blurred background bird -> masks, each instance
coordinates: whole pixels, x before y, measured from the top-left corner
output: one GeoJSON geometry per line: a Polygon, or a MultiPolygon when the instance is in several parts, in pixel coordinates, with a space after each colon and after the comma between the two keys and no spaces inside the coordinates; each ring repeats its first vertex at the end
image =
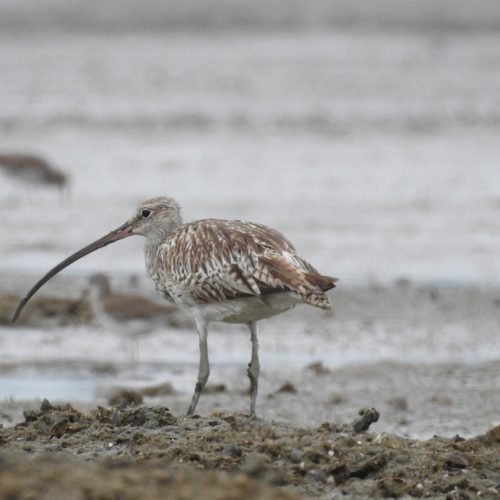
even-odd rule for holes
{"type": "Polygon", "coordinates": [[[124,338],[129,345],[131,361],[137,362],[139,358],[140,342],[141,338],[159,329],[167,329],[169,325],[175,324],[175,315],[180,312],[177,307],[167,304],[161,305],[138,294],[127,294],[114,292],[111,287],[110,280],[105,274],[98,273],[90,276],[89,280],[89,300],[94,319],[106,330],[124,338]]]}
{"type": "Polygon", "coordinates": [[[12,179],[17,183],[27,188],[35,189],[46,188],[55,188],[59,190],[61,201],[69,185],[69,178],[65,173],[58,169],[41,156],[24,153],[0,153],[0,170],[7,176],[12,179]]]}

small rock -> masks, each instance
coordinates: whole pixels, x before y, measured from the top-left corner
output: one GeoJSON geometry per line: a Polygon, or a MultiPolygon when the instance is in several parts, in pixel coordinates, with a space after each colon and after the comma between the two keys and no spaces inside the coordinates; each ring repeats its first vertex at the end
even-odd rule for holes
{"type": "Polygon", "coordinates": [[[302,462],[302,453],[301,451],[297,449],[294,449],[289,452],[288,457],[292,463],[298,464],[302,462]]]}
{"type": "Polygon", "coordinates": [[[467,463],[465,459],[459,455],[454,453],[455,454],[450,454],[445,457],[445,463],[448,467],[453,468],[464,469],[467,467],[467,463]]]}
{"type": "Polygon", "coordinates": [[[53,407],[47,399],[43,399],[43,400],[40,407],[40,411],[44,413],[53,409],[53,407]]]}
{"type": "Polygon", "coordinates": [[[360,416],[360,418],[353,421],[351,425],[354,432],[362,432],[368,430],[371,425],[379,420],[380,414],[375,408],[369,407],[371,408],[364,408],[360,409],[358,413],[360,416]]]}
{"type": "Polygon", "coordinates": [[[223,452],[226,456],[227,455],[238,457],[242,457],[242,449],[235,444],[231,443],[224,448],[223,452]]]}
{"type": "Polygon", "coordinates": [[[27,410],[23,411],[23,417],[24,415],[25,422],[32,422],[37,420],[39,416],[39,413],[33,410],[27,410]]]}
{"type": "Polygon", "coordinates": [[[306,369],[311,371],[316,375],[323,375],[331,372],[330,371],[329,369],[325,367],[322,361],[316,361],[318,362],[313,362],[309,364],[305,367],[306,369]]]}
{"type": "Polygon", "coordinates": [[[277,393],[293,393],[293,394],[297,393],[297,389],[296,388],[293,384],[289,382],[285,382],[278,390],[277,393]]]}

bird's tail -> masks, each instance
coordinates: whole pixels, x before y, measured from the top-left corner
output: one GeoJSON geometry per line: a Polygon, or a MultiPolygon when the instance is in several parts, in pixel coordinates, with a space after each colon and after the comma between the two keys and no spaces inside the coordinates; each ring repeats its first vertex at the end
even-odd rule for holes
{"type": "Polygon", "coordinates": [[[315,273],[305,273],[305,277],[308,283],[310,284],[312,289],[307,290],[303,295],[304,300],[309,304],[324,309],[332,309],[331,303],[325,292],[336,287],[335,283],[338,281],[338,278],[326,276],[315,273]]]}

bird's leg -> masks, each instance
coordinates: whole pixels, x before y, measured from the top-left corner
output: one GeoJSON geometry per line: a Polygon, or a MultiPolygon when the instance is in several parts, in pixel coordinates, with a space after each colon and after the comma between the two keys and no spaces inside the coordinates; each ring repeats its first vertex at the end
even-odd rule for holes
{"type": "Polygon", "coordinates": [[[247,374],[250,380],[250,393],[251,397],[250,416],[254,418],[256,414],[255,412],[258,389],[258,381],[260,369],[258,354],[257,322],[253,321],[248,323],[249,331],[250,329],[252,348],[251,360],[248,366],[247,374]]]}
{"type": "Polygon", "coordinates": [[[210,371],[208,355],[207,337],[208,333],[208,323],[204,320],[200,318],[196,318],[196,322],[199,336],[200,360],[199,362],[198,377],[191,403],[187,412],[188,416],[193,414],[197,405],[198,401],[208,379],[210,371]]]}

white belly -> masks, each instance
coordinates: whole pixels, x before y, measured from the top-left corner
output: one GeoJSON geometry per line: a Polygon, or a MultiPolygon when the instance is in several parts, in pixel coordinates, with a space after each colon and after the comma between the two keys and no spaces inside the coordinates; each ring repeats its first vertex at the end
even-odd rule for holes
{"type": "Polygon", "coordinates": [[[197,306],[193,307],[195,314],[200,316],[209,321],[217,321],[231,323],[246,323],[271,317],[293,308],[297,304],[303,302],[297,294],[289,292],[281,292],[264,296],[243,298],[197,306]]]}

